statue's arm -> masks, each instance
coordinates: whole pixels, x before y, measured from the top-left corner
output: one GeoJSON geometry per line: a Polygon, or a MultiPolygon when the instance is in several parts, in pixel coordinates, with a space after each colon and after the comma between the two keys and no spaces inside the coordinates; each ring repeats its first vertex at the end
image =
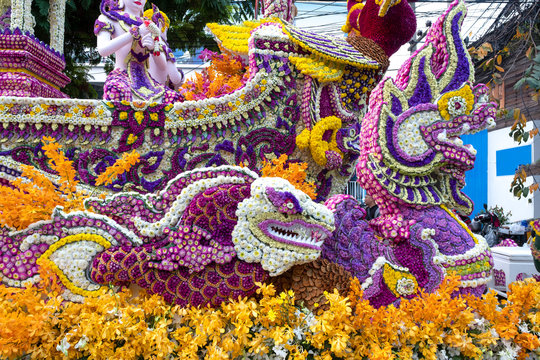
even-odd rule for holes
{"type": "Polygon", "coordinates": [[[118,36],[118,34],[115,34],[115,30],[114,25],[111,20],[104,16],[105,15],[100,15],[98,19],[94,28],[97,38],[97,50],[101,56],[106,57],[115,53],[120,49],[133,41],[133,37],[131,33],[126,32],[118,36]]]}
{"type": "Polygon", "coordinates": [[[132,32],[125,32],[119,35],[115,29],[113,21],[104,15],[100,15],[96,21],[96,24],[94,30],[97,37],[97,50],[101,56],[106,57],[115,53],[123,47],[142,37],[143,41],[143,47],[145,41],[149,34],[149,31],[144,24],[139,26],[132,32]]]}
{"type": "Polygon", "coordinates": [[[181,70],[179,71],[176,67],[176,63],[174,62],[168,62],[167,67],[168,65],[168,73],[169,79],[173,85],[176,90],[183,84],[184,80],[184,75],[182,71],[181,70]]]}

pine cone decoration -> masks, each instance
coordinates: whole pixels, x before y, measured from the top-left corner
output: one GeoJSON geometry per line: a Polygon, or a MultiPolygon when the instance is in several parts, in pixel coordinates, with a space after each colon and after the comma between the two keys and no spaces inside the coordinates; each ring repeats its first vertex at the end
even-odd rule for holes
{"type": "Polygon", "coordinates": [[[315,303],[323,305],[326,301],[324,295],[324,291],[333,292],[336,288],[342,296],[346,296],[349,291],[351,274],[341,266],[324,259],[319,259],[315,261],[305,264],[295,266],[288,271],[277,277],[268,279],[276,288],[277,293],[290,290],[294,291],[297,302],[303,302],[306,307],[313,309],[315,303]]]}

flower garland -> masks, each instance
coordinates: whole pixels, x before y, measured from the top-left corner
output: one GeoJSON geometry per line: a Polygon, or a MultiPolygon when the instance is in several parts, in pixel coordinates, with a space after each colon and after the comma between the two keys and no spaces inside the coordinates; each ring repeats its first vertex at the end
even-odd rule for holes
{"type": "Polygon", "coordinates": [[[64,28],[65,20],[66,0],[53,0],[50,5],[49,10],[49,20],[51,32],[50,36],[51,42],[51,47],[63,54],[64,46],[64,28]]]}

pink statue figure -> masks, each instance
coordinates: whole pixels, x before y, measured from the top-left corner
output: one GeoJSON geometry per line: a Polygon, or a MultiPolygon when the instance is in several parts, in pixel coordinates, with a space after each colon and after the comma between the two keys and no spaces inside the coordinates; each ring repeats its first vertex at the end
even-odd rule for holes
{"type": "Polygon", "coordinates": [[[108,75],[104,87],[104,100],[126,101],[160,101],[166,103],[182,101],[182,96],[178,93],[169,89],[152,77],[149,71],[149,57],[153,55],[161,40],[161,31],[154,22],[143,19],[143,10],[147,0],[102,0],[100,9],[102,13],[95,22],[94,31],[97,37],[97,50],[103,57],[115,54],[115,69],[108,75]]]}
{"type": "Polygon", "coordinates": [[[297,9],[294,4],[295,0],[264,0],[263,3],[262,13],[264,17],[269,18],[273,17],[277,17],[288,22],[290,22],[296,17],[297,13],[297,9]]]}
{"type": "Polygon", "coordinates": [[[152,9],[149,9],[144,12],[144,18],[150,20],[157,25],[160,31],[160,37],[157,46],[149,60],[149,72],[152,78],[174,90],[178,90],[183,83],[184,79],[184,74],[177,69],[174,55],[167,42],[167,33],[170,23],[168,17],[154,5],[152,5],[152,9]]]}

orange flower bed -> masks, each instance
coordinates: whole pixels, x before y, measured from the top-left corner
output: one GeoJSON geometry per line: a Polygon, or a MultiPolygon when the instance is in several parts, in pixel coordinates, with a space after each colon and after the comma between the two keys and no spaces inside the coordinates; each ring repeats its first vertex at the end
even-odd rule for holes
{"type": "Polygon", "coordinates": [[[34,359],[106,359],[235,359],[405,359],[418,358],[433,359],[536,358],[540,355],[540,318],[539,314],[540,284],[533,280],[513,283],[506,301],[499,302],[492,292],[482,298],[468,297],[451,298],[451,293],[456,290],[459,282],[457,277],[446,278],[438,292],[402,302],[400,307],[374,308],[361,298],[359,283],[355,280],[348,298],[335,293],[326,293],[327,307],[312,312],[297,302],[291,291],[277,295],[272,285],[260,285],[260,299],[240,299],[216,309],[204,308],[183,308],[168,305],[158,296],[149,296],[143,293],[135,297],[128,289],[117,293],[111,291],[96,299],[88,298],[84,304],[63,302],[53,274],[45,268],[40,286],[19,290],[0,286],[0,358],[16,359],[26,355],[34,359]]]}

